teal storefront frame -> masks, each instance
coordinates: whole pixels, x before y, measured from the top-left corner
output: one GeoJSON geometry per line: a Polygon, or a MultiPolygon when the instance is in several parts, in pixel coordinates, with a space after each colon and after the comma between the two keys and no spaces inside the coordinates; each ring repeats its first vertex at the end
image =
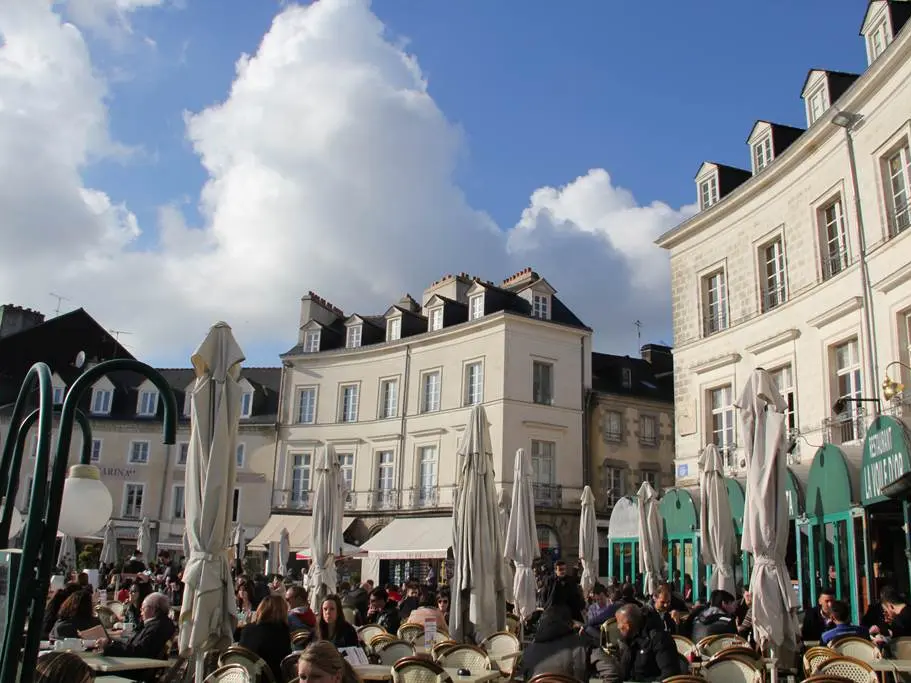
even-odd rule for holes
{"type": "Polygon", "coordinates": [[[740,548],[743,530],[743,521],[745,505],[745,495],[743,485],[738,480],[725,477],[725,481],[736,539],[736,545],[737,553],[740,558],[740,584],[744,587],[748,587],[751,568],[750,554],[741,552],[740,548]]]}
{"type": "Polygon", "coordinates": [[[674,571],[679,571],[682,582],[687,574],[691,577],[693,584],[692,602],[698,602],[701,598],[703,573],[700,555],[700,536],[698,522],[698,508],[689,490],[675,488],[667,491],[661,499],[659,507],[664,524],[665,540],[667,548],[668,578],[673,577],[674,571]]]}
{"type": "Polygon", "coordinates": [[[635,584],[637,575],[639,571],[639,545],[638,506],[635,498],[628,496],[622,498],[614,505],[608,525],[608,575],[611,579],[616,578],[622,583],[630,582],[635,584]]]}

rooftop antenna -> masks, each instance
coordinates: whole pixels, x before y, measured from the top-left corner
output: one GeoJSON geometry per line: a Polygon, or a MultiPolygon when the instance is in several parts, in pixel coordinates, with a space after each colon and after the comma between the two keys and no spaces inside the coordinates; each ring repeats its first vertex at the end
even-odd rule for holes
{"type": "Polygon", "coordinates": [[[61,308],[62,301],[69,301],[70,299],[61,295],[52,292],[48,295],[57,299],[57,304],[54,312],[55,316],[59,316],[61,308]]]}
{"type": "Polygon", "coordinates": [[[109,329],[108,331],[119,343],[120,339],[120,335],[131,335],[131,332],[112,329],[109,329]]]}
{"type": "Polygon", "coordinates": [[[638,346],[641,350],[642,343],[641,345],[641,329],[642,325],[641,321],[637,320],[633,323],[637,329],[637,334],[638,346]]]}

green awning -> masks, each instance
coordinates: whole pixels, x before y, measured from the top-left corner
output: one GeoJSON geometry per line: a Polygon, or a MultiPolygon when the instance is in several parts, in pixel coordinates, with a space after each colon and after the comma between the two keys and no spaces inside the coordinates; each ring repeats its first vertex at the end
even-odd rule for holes
{"type": "Polygon", "coordinates": [[[726,478],[725,482],[735,530],[738,535],[742,533],[745,502],[745,498],[743,486],[739,481],[730,478],[726,478]]]}
{"type": "Polygon", "coordinates": [[[872,423],[866,433],[863,451],[861,471],[861,502],[865,507],[888,499],[882,492],[883,488],[897,481],[911,470],[911,458],[909,458],[909,441],[907,429],[901,422],[890,416],[878,416],[872,423]]]}
{"type": "Polygon", "coordinates": [[[809,471],[806,501],[806,514],[813,518],[821,518],[822,516],[848,512],[852,506],[852,490],[850,476],[844,453],[834,444],[826,444],[817,450],[809,471]]]}
{"type": "Polygon", "coordinates": [[[791,470],[787,468],[786,489],[786,493],[788,508],[788,514],[790,519],[795,519],[803,510],[801,492],[798,480],[791,470]]]}
{"type": "Polygon", "coordinates": [[[691,495],[687,490],[674,488],[667,491],[661,500],[659,509],[664,522],[666,536],[682,536],[695,534],[698,529],[698,516],[697,507],[691,495]]]}

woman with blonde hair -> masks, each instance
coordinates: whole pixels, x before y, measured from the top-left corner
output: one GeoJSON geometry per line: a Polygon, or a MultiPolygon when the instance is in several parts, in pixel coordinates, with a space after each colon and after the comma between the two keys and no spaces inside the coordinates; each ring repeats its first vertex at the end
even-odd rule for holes
{"type": "Polygon", "coordinates": [[[254,652],[266,662],[272,671],[276,681],[282,681],[281,661],[291,653],[291,635],[288,623],[288,604],[281,595],[270,595],[260,602],[250,623],[241,630],[239,644],[254,652]]]}
{"type": "Polygon", "coordinates": [[[39,657],[35,669],[35,683],[90,683],[95,680],[94,673],[78,655],[68,652],[49,652],[39,657]]]}
{"type": "Polygon", "coordinates": [[[364,683],[348,662],[330,641],[322,640],[311,644],[302,652],[298,660],[298,683],[364,683]]]}

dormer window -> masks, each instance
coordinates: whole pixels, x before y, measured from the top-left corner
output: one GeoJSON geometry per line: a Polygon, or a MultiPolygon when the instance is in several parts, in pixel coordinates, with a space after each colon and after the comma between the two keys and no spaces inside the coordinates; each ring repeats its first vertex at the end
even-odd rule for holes
{"type": "Polygon", "coordinates": [[[632,372],[630,368],[622,368],[622,384],[623,388],[628,389],[632,388],[632,372]]]}
{"type": "Polygon", "coordinates": [[[823,115],[829,106],[827,90],[823,85],[808,96],[807,101],[807,110],[808,124],[811,125],[823,115]]]}
{"type": "Polygon", "coordinates": [[[484,294],[477,294],[470,297],[469,302],[469,320],[475,320],[484,316],[484,294]]]}
{"type": "Polygon", "coordinates": [[[758,173],[771,163],[773,157],[772,152],[772,142],[770,133],[762,138],[753,145],[753,165],[754,173],[758,173]]]}
{"type": "Polygon", "coordinates": [[[140,390],[138,398],[137,415],[147,417],[156,415],[159,393],[155,390],[140,390]]]}
{"type": "Polygon", "coordinates": [[[395,341],[401,339],[401,328],[402,322],[401,318],[394,318],[387,321],[387,341],[395,341]]]}
{"type": "Polygon", "coordinates": [[[878,22],[868,36],[868,54],[870,63],[877,59],[885,50],[889,42],[889,34],[885,17],[878,22]]]}
{"type": "Polygon", "coordinates": [[[542,320],[546,320],[550,319],[550,296],[544,293],[535,292],[533,295],[533,308],[532,313],[534,317],[542,320]]]}
{"type": "Polygon", "coordinates": [[[91,413],[97,415],[106,415],[110,413],[112,400],[113,391],[105,388],[95,388],[92,394],[91,413]]]}
{"type": "Polygon", "coordinates": [[[718,191],[717,176],[714,174],[699,182],[699,195],[700,209],[704,210],[718,202],[718,191]]]}
{"type": "Polygon", "coordinates": [[[321,332],[318,330],[309,330],[305,333],[304,348],[304,352],[311,353],[318,352],[320,349],[320,344],[321,332]]]}
{"type": "Polygon", "coordinates": [[[443,307],[438,307],[429,311],[429,331],[435,331],[443,328],[443,307]]]}
{"type": "Polygon", "coordinates": [[[241,397],[241,409],[240,418],[248,418],[252,415],[252,410],[253,392],[244,392],[241,397]]]}
{"type": "Polygon", "coordinates": [[[363,327],[359,324],[357,325],[348,326],[346,333],[346,348],[357,348],[361,346],[362,342],[362,333],[363,327]]]}

